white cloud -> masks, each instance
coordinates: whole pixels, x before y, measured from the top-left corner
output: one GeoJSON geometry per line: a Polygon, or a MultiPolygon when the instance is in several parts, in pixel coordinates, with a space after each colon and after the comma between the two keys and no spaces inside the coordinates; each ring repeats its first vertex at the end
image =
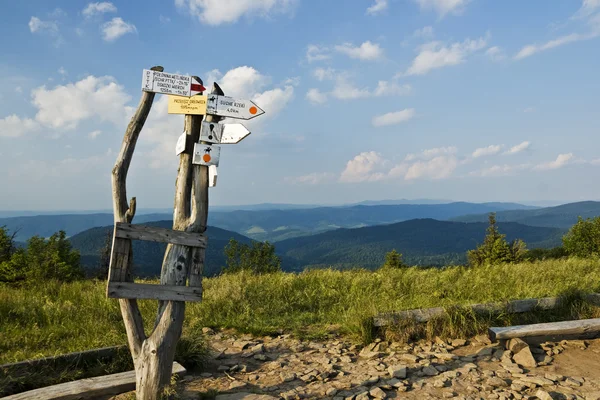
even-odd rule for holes
{"type": "Polygon", "coordinates": [[[313,75],[320,81],[333,79],[335,72],[336,71],[332,68],[317,68],[313,71],[313,75]]]}
{"type": "Polygon", "coordinates": [[[418,161],[411,165],[407,170],[404,177],[405,180],[410,180],[422,178],[435,179],[441,179],[449,177],[457,167],[458,162],[455,156],[449,155],[451,156],[438,156],[426,161],[418,161]]]}
{"type": "Polygon", "coordinates": [[[263,75],[253,67],[247,66],[240,66],[227,71],[224,76],[218,70],[214,70],[207,74],[207,82],[218,81],[219,85],[224,91],[226,95],[234,97],[251,97],[264,88],[269,82],[269,78],[263,75]]]}
{"type": "Polygon", "coordinates": [[[23,91],[21,86],[16,86],[15,88],[15,92],[20,94],[23,91]]]}
{"type": "Polygon", "coordinates": [[[124,35],[128,33],[138,33],[135,25],[125,22],[121,17],[116,17],[111,20],[105,23],[101,27],[103,35],[103,39],[106,41],[113,41],[124,35]]]}
{"type": "Polygon", "coordinates": [[[402,95],[406,95],[412,92],[412,87],[408,84],[400,85],[396,82],[383,81],[379,81],[377,87],[372,94],[375,96],[402,95]]]}
{"type": "Polygon", "coordinates": [[[532,166],[530,164],[526,164],[512,165],[505,164],[503,165],[494,165],[490,167],[484,168],[478,171],[473,171],[468,174],[471,176],[477,176],[481,177],[494,176],[503,176],[514,175],[515,172],[528,169],[532,166]]]}
{"type": "Polygon", "coordinates": [[[31,33],[47,33],[51,35],[57,35],[59,31],[58,25],[56,21],[43,21],[33,15],[30,20],[28,25],[31,33]]]}
{"type": "Polygon", "coordinates": [[[287,105],[293,98],[294,94],[294,90],[293,86],[286,86],[283,88],[277,88],[265,91],[257,94],[252,97],[252,100],[256,102],[261,108],[265,110],[265,117],[272,117],[276,115],[287,106],[287,105]]]}
{"type": "Polygon", "coordinates": [[[322,104],[326,102],[327,100],[327,95],[326,93],[322,93],[319,89],[315,88],[310,88],[306,94],[306,98],[313,104],[322,104]]]}
{"type": "Polygon", "coordinates": [[[583,0],[582,6],[581,7],[574,16],[574,18],[583,18],[588,17],[593,14],[596,10],[600,9],[600,0],[583,0]]]}
{"type": "Polygon", "coordinates": [[[505,60],[506,56],[504,52],[501,48],[497,46],[493,46],[486,50],[485,54],[493,61],[496,61],[494,62],[505,60]]]}
{"type": "Polygon", "coordinates": [[[341,100],[345,100],[356,99],[363,97],[369,97],[371,94],[368,88],[359,88],[356,83],[352,83],[349,78],[346,74],[341,74],[336,78],[336,82],[334,87],[330,94],[334,97],[341,100]]]}
{"type": "Polygon", "coordinates": [[[528,107],[522,110],[524,111],[522,112],[526,113],[530,113],[535,111],[535,108],[533,107],[528,107]]]}
{"type": "Polygon", "coordinates": [[[335,50],[348,56],[355,59],[366,60],[376,60],[382,58],[383,54],[383,49],[376,43],[372,43],[371,41],[367,41],[358,46],[359,47],[354,46],[350,43],[345,43],[341,45],[336,45],[335,50]]]}
{"type": "Polygon", "coordinates": [[[600,165],[600,159],[594,159],[590,161],[590,164],[593,165],[600,165]]]}
{"type": "Polygon", "coordinates": [[[425,26],[425,27],[418,29],[413,32],[413,37],[420,38],[430,38],[434,36],[434,28],[431,26],[425,26]]]}
{"type": "Polygon", "coordinates": [[[88,137],[92,140],[96,139],[102,132],[101,130],[94,130],[88,134],[88,137]]]}
{"type": "Polygon", "coordinates": [[[38,109],[35,120],[45,126],[56,129],[75,129],[81,121],[89,118],[96,117],[103,121],[110,121],[118,125],[122,124],[125,120],[128,112],[126,106],[131,98],[122,86],[117,84],[114,78],[89,76],[77,82],[57,86],[53,89],[47,89],[44,85],[32,91],[32,102],[38,109]]]}
{"type": "Polygon", "coordinates": [[[22,119],[14,114],[6,117],[0,120],[0,137],[18,137],[23,135],[29,132],[37,130],[39,126],[37,122],[31,119],[22,119]]]}
{"type": "Polygon", "coordinates": [[[485,147],[481,148],[477,148],[472,154],[472,157],[475,158],[492,155],[498,154],[501,150],[503,146],[504,145],[492,145],[485,147]]]}
{"type": "Polygon", "coordinates": [[[110,13],[117,12],[116,6],[110,2],[96,2],[94,3],[89,3],[86,7],[82,12],[83,15],[88,18],[96,15],[100,15],[106,13],[110,13]]]}
{"type": "Polygon", "coordinates": [[[534,167],[535,170],[549,170],[558,169],[563,167],[568,164],[573,157],[573,153],[568,153],[564,154],[559,154],[556,159],[556,160],[549,162],[539,164],[534,167]]]}
{"type": "Polygon", "coordinates": [[[193,16],[198,17],[201,22],[211,25],[217,25],[237,22],[241,17],[245,16],[250,17],[254,16],[266,18],[278,13],[287,13],[293,11],[296,1],[294,0],[175,0],[176,6],[187,11],[193,16]]]}
{"type": "Polygon", "coordinates": [[[463,63],[467,57],[469,55],[484,48],[487,44],[486,39],[482,37],[476,40],[467,39],[461,43],[459,42],[454,43],[449,46],[444,46],[439,42],[430,42],[420,47],[420,51],[413,61],[411,65],[404,75],[422,75],[427,73],[434,69],[456,65],[463,63]]]}
{"type": "Polygon", "coordinates": [[[367,8],[366,14],[369,15],[376,15],[381,13],[387,9],[388,7],[388,0],[375,0],[375,2],[371,6],[367,8]]]}
{"type": "Polygon", "coordinates": [[[159,22],[162,24],[167,24],[171,22],[171,19],[168,17],[161,15],[159,17],[159,22]]]}
{"type": "Polygon", "coordinates": [[[444,17],[446,15],[450,13],[457,15],[461,13],[466,5],[470,0],[413,0],[420,5],[421,10],[432,10],[436,12],[440,17],[444,17]]]}
{"type": "Polygon", "coordinates": [[[449,155],[457,153],[458,149],[454,146],[450,146],[446,147],[442,147],[423,150],[422,152],[418,153],[413,153],[409,154],[405,157],[405,161],[412,161],[418,159],[428,160],[434,157],[441,155],[449,155]]]}
{"type": "Polygon", "coordinates": [[[374,151],[363,152],[356,156],[351,160],[347,162],[346,167],[341,174],[340,179],[341,182],[353,182],[376,181],[384,179],[386,175],[381,170],[388,162],[380,156],[380,154],[374,151]]]}
{"type": "Polygon", "coordinates": [[[329,48],[312,44],[311,44],[307,46],[306,57],[309,63],[317,61],[323,61],[332,57],[329,53],[329,48]]]}
{"type": "Polygon", "coordinates": [[[301,176],[295,177],[287,177],[283,180],[288,183],[301,184],[307,184],[314,185],[329,182],[335,178],[335,174],[327,172],[323,172],[319,173],[313,173],[301,176]]]}
{"type": "Polygon", "coordinates": [[[409,108],[394,112],[387,113],[382,115],[376,116],[372,119],[372,125],[376,127],[384,126],[393,125],[408,121],[414,117],[416,113],[413,108],[409,108]]]}
{"type": "Polygon", "coordinates": [[[570,43],[583,40],[591,39],[597,37],[600,33],[593,33],[583,35],[577,33],[569,34],[547,42],[541,45],[534,44],[525,46],[516,54],[514,58],[518,60],[525,58],[540,52],[564,45],[570,43]]]}
{"type": "Polygon", "coordinates": [[[512,147],[503,154],[505,154],[510,155],[519,153],[529,148],[531,143],[528,141],[524,141],[512,147]]]}
{"type": "Polygon", "coordinates": [[[62,76],[63,76],[63,80],[68,74],[67,70],[63,67],[61,66],[58,70],[57,72],[62,76]]]}

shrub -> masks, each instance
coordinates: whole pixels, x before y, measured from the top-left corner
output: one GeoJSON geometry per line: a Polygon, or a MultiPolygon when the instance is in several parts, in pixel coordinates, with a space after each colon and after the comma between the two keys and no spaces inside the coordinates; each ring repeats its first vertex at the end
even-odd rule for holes
{"type": "Polygon", "coordinates": [[[392,269],[404,268],[408,266],[403,262],[402,258],[402,254],[397,252],[394,248],[393,250],[385,254],[385,261],[382,267],[383,268],[394,268],[392,269]]]}
{"type": "Polygon", "coordinates": [[[563,236],[563,245],[566,252],[570,255],[582,257],[596,257],[600,256],[600,217],[583,219],[580,216],[577,223],[571,227],[568,233],[563,236]]]}
{"type": "Polygon", "coordinates": [[[510,263],[522,261],[527,253],[526,244],[518,238],[509,244],[506,240],[504,234],[500,234],[496,225],[495,213],[490,213],[489,218],[489,225],[486,236],[483,243],[475,249],[467,252],[467,258],[470,266],[478,266],[490,264],[510,263]]]}
{"type": "Polygon", "coordinates": [[[229,243],[225,248],[225,253],[227,266],[224,268],[224,272],[238,272],[243,270],[258,274],[276,272],[281,270],[281,260],[275,253],[275,246],[268,242],[253,242],[251,245],[240,243],[234,239],[230,239],[229,243]]]}

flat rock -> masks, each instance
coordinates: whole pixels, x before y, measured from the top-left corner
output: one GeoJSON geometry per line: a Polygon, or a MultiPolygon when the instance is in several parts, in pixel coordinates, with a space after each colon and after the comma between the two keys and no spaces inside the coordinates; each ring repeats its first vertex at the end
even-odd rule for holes
{"type": "Polygon", "coordinates": [[[536,368],[537,364],[531,352],[529,347],[527,347],[522,349],[519,353],[513,355],[514,362],[521,366],[528,368],[536,368]]]}
{"type": "Polygon", "coordinates": [[[407,367],[408,366],[400,364],[402,365],[394,365],[389,367],[388,370],[389,373],[391,378],[396,378],[405,379],[407,376],[407,367]]]}
{"type": "Polygon", "coordinates": [[[553,400],[553,398],[547,391],[540,389],[535,393],[535,396],[541,400],[553,400]]]}
{"type": "Polygon", "coordinates": [[[387,396],[385,392],[380,388],[379,387],[375,387],[369,391],[369,394],[373,397],[379,399],[385,399],[387,396]]]}
{"type": "Polygon", "coordinates": [[[432,366],[427,366],[422,369],[423,374],[429,376],[435,376],[439,374],[439,371],[435,368],[432,366]]]}
{"type": "Polygon", "coordinates": [[[240,393],[228,394],[223,394],[215,396],[215,400],[276,400],[279,398],[268,395],[262,395],[250,393],[238,392],[240,393]]]}
{"type": "Polygon", "coordinates": [[[519,338],[514,338],[509,340],[506,344],[506,349],[511,351],[513,354],[517,354],[519,352],[523,349],[530,346],[526,343],[526,342],[519,338]]]}

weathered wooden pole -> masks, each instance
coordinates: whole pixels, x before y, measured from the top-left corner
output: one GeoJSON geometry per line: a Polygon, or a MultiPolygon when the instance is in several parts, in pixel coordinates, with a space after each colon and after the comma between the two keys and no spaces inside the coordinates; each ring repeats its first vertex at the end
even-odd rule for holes
{"type": "MultiPolygon", "coordinates": [[[[142,400],[152,400],[159,399],[165,386],[169,384],[176,346],[181,335],[185,310],[185,301],[159,301],[158,311],[153,332],[147,337],[144,331],[143,321],[135,299],[119,299],[136,373],[136,398],[142,400]]],[[[208,211],[208,167],[192,164],[193,146],[199,140],[202,115],[185,115],[184,128],[186,135],[186,149],[181,153],[175,193],[173,222],[173,230],[200,233],[206,230],[208,211]]],[[[131,222],[135,212],[135,198],[132,199],[131,206],[127,207],[126,186],[126,177],[137,139],[149,112],[155,93],[144,92],[139,106],[126,131],[121,150],[113,171],[113,202],[115,214],[115,222],[131,222]]],[[[176,244],[169,244],[166,249],[161,272],[161,285],[185,286],[188,279],[191,286],[199,286],[201,282],[205,253],[204,249],[176,244]]],[[[128,264],[132,263],[131,240],[119,243],[126,243],[128,248],[119,249],[120,254],[128,254],[128,264]]],[[[223,94],[216,83],[212,93],[223,94]]],[[[151,70],[163,71],[162,67],[155,67],[151,70]]]]}

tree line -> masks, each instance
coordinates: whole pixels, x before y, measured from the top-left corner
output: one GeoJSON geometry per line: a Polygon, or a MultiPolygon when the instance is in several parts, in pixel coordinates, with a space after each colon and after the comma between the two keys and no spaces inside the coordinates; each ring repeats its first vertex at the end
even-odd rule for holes
{"type": "MultiPolygon", "coordinates": [[[[0,282],[10,283],[31,282],[53,279],[66,282],[84,278],[86,274],[81,264],[79,252],[72,247],[64,231],[59,231],[47,239],[37,236],[30,238],[24,246],[17,246],[15,240],[16,232],[11,234],[5,227],[0,227],[0,282]]],[[[519,239],[508,242],[505,235],[500,233],[497,225],[495,213],[490,213],[488,227],[483,242],[474,249],[467,252],[468,265],[473,267],[572,256],[585,258],[590,257],[600,257],[600,217],[584,219],[579,216],[578,220],[562,238],[562,246],[549,249],[527,249],[526,243],[519,239]]],[[[255,241],[250,244],[241,243],[231,238],[225,249],[226,264],[223,268],[222,273],[232,273],[243,271],[259,274],[281,271],[281,259],[276,253],[275,244],[255,241]]],[[[94,272],[88,272],[88,277],[106,279],[108,272],[112,241],[109,233],[100,254],[99,264],[94,272]]],[[[408,266],[402,259],[402,254],[395,249],[385,254],[385,260],[381,268],[403,268],[408,266]]]]}

